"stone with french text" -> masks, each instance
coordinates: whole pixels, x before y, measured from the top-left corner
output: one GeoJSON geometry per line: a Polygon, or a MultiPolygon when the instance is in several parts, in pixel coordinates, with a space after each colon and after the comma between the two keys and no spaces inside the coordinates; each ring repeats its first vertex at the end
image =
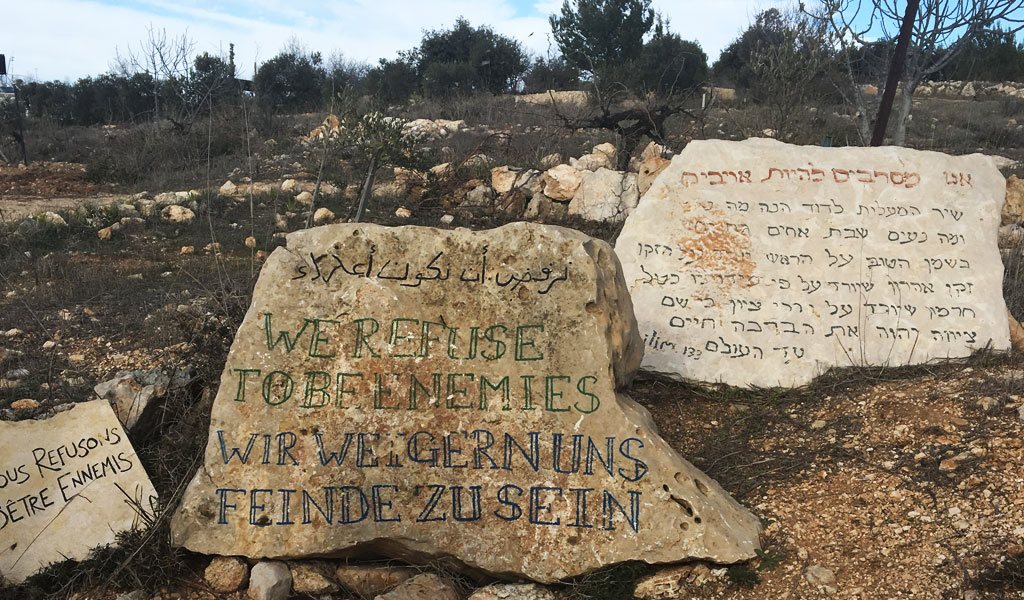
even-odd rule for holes
{"type": "Polygon", "coordinates": [[[153,516],[157,500],[156,493],[118,418],[105,400],[74,404],[73,408],[41,421],[0,422],[0,455],[4,463],[0,471],[0,572],[7,581],[19,583],[49,564],[67,559],[82,560],[94,547],[115,544],[118,533],[140,526],[153,516]]]}
{"type": "Polygon", "coordinates": [[[799,386],[834,366],[897,366],[965,356],[981,349],[1007,350],[1010,336],[1002,292],[1003,267],[996,244],[1005,184],[990,158],[979,154],[958,157],[901,148],[828,148],[792,146],[772,140],[754,139],[742,142],[695,141],[671,161],[627,219],[615,246],[632,296],[645,349],[644,369],[673,377],[746,386],[799,386]]]}
{"type": "Polygon", "coordinates": [[[699,557],[723,563],[751,558],[758,546],[758,521],[714,482],[675,453],[659,436],[647,411],[620,392],[640,365],[642,351],[627,290],[611,246],[572,230],[518,222],[485,232],[343,223],[292,233],[264,264],[249,309],[232,345],[214,404],[205,459],[172,521],[172,542],[196,552],[270,559],[391,557],[418,563],[440,558],[473,571],[551,582],[626,560],[664,563],[699,557]]]}

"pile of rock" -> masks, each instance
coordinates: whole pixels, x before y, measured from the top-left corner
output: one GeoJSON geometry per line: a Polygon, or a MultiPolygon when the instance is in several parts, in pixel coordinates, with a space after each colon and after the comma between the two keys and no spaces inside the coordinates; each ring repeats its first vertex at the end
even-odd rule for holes
{"type": "Polygon", "coordinates": [[[559,164],[561,157],[552,155],[541,161],[546,164],[555,163],[545,171],[529,170],[506,166],[495,167],[491,171],[491,186],[478,184],[469,189],[461,205],[489,205],[492,192],[501,209],[508,211],[526,205],[525,218],[563,217],[567,215],[574,215],[584,219],[605,222],[622,222],[636,205],[657,176],[669,164],[664,147],[651,142],[631,165],[636,172],[615,171],[617,149],[611,143],[603,143],[594,147],[590,153],[577,158],[570,158],[568,164],[559,164]]]}
{"type": "Polygon", "coordinates": [[[939,97],[968,98],[972,99],[986,97],[993,97],[1004,96],[1024,98],[1024,83],[1008,82],[990,83],[966,81],[939,81],[921,83],[915,90],[915,95],[925,97],[935,96],[939,97]]]}

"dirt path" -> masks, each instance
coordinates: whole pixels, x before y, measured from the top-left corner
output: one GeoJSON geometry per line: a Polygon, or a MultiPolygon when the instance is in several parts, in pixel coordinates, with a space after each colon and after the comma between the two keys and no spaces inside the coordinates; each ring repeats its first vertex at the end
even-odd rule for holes
{"type": "Polygon", "coordinates": [[[59,197],[49,198],[14,196],[4,195],[0,200],[0,222],[24,218],[43,211],[73,208],[89,204],[102,206],[126,200],[129,195],[111,195],[105,194],[86,197],[59,197]]]}

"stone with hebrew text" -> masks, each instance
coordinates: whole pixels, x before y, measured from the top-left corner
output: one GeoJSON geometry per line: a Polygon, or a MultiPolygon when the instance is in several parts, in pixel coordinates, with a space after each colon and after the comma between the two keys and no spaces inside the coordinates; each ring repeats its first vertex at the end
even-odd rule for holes
{"type": "Polygon", "coordinates": [[[758,545],[758,521],[714,482],[679,456],[658,435],[647,411],[618,391],[629,382],[641,362],[642,348],[619,263],[609,245],[568,229],[521,223],[483,232],[369,225],[333,225],[289,234],[287,248],[276,249],[262,270],[250,307],[232,345],[214,405],[205,459],[171,524],[174,543],[202,553],[275,558],[384,555],[415,561],[443,558],[491,574],[551,582],[629,559],[660,563],[700,557],[726,563],[752,557],[758,545]]]}
{"type": "Polygon", "coordinates": [[[984,348],[1004,350],[1009,348],[1009,331],[1002,291],[1002,264],[996,243],[1005,183],[990,158],[980,155],[958,156],[899,148],[828,148],[795,146],[756,138],[742,142],[700,141],[691,143],[657,179],[627,221],[615,245],[633,301],[645,351],[643,369],[675,377],[744,386],[797,386],[836,366],[897,366],[965,356],[984,348]]]}

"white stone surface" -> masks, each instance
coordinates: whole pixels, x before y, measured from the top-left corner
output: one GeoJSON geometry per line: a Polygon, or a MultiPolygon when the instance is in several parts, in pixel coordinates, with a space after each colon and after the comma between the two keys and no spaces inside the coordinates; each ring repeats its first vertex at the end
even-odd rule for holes
{"type": "Polygon", "coordinates": [[[771,140],[754,139],[743,142],[693,141],[657,179],[626,222],[616,246],[631,293],[645,349],[644,369],[676,377],[745,386],[798,386],[834,366],[915,364],[948,357],[962,357],[987,346],[999,351],[1009,348],[1009,333],[1001,287],[1003,269],[996,243],[1005,183],[989,158],[979,155],[957,157],[899,148],[827,148],[794,146],[771,140]]]}
{"type": "Polygon", "coordinates": [[[20,582],[48,564],[65,558],[84,559],[95,546],[114,544],[116,533],[139,525],[142,521],[129,500],[150,512],[156,501],[156,493],[114,413],[105,400],[75,404],[74,408],[42,421],[0,422],[0,491],[0,574],[10,582],[20,582]]]}
{"type": "Polygon", "coordinates": [[[569,214],[576,215],[588,220],[620,222],[636,207],[639,199],[636,173],[627,173],[600,168],[592,172],[584,171],[581,184],[569,205],[569,214]]]}

